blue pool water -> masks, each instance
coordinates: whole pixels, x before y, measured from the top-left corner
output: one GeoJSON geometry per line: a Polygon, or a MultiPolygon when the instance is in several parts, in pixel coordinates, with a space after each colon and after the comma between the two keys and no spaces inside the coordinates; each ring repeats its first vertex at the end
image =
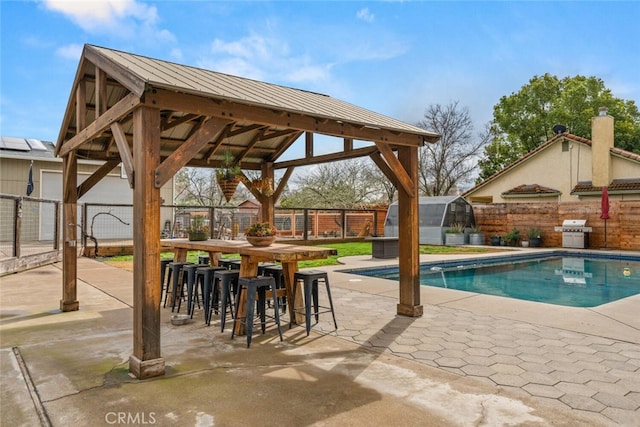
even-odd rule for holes
{"type": "MultiPolygon", "coordinates": [[[[640,257],[624,256],[608,257],[590,256],[586,257],[582,254],[564,253],[553,253],[549,255],[532,257],[502,257],[498,259],[489,259],[425,264],[421,265],[420,280],[422,285],[461,290],[471,292],[574,307],[593,307],[640,293],[640,257]]],[[[399,279],[398,267],[379,269],[356,269],[348,271],[351,273],[395,280],[399,279]]]]}

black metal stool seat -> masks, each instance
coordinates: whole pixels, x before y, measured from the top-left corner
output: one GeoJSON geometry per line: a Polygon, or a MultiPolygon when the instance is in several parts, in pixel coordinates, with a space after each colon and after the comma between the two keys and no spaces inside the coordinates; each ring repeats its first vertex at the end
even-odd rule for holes
{"type": "Polygon", "coordinates": [[[237,261],[239,261],[239,259],[232,258],[229,258],[225,259],[221,259],[218,261],[218,265],[226,268],[227,269],[231,269],[231,264],[237,261]]]}
{"type": "Polygon", "coordinates": [[[311,315],[315,316],[316,323],[318,323],[320,313],[331,312],[335,328],[338,329],[332,300],[327,272],[320,270],[305,270],[294,273],[293,295],[296,295],[297,287],[299,282],[303,283],[304,306],[293,307],[294,314],[304,311],[305,315],[306,331],[308,337],[311,327],[311,315]],[[318,282],[322,280],[325,284],[329,303],[329,306],[320,306],[318,300],[318,282]],[[313,312],[311,307],[313,301],[313,312]]]}
{"type": "Polygon", "coordinates": [[[273,300],[276,301],[274,308],[274,316],[266,316],[266,292],[268,288],[275,296],[276,292],[276,287],[275,278],[268,276],[258,276],[250,278],[243,277],[239,279],[239,293],[236,299],[236,312],[234,318],[232,334],[231,338],[234,339],[237,322],[244,323],[246,327],[247,347],[250,347],[252,339],[254,316],[256,305],[256,294],[257,296],[258,314],[260,318],[261,329],[263,334],[266,332],[266,317],[273,318],[278,330],[280,341],[283,340],[280,324],[279,310],[277,301],[277,297],[273,300]],[[246,293],[246,318],[239,319],[238,316],[239,307],[243,293],[246,293]]]}
{"type": "Polygon", "coordinates": [[[178,288],[179,281],[183,266],[190,263],[184,262],[178,262],[170,261],[168,265],[167,284],[164,299],[163,307],[166,307],[167,303],[168,294],[171,294],[171,301],[172,311],[175,304],[176,292],[178,288]]]}
{"type": "Polygon", "coordinates": [[[262,276],[265,275],[265,269],[269,268],[270,267],[275,267],[276,265],[275,263],[267,262],[260,262],[258,265],[258,276],[262,276]]]}
{"type": "Polygon", "coordinates": [[[202,265],[210,265],[210,256],[206,255],[208,256],[198,256],[198,263],[202,265]]]}
{"type": "MultiPolygon", "coordinates": [[[[195,283],[196,291],[194,294],[197,300],[197,289],[200,284],[200,290],[203,296],[204,313],[205,321],[206,323],[211,301],[211,290],[213,286],[213,280],[214,272],[225,270],[225,267],[211,266],[201,266],[196,269],[195,283]]],[[[192,301],[190,316],[193,317],[195,306],[192,301]]]]}
{"type": "Polygon", "coordinates": [[[234,314],[233,309],[233,301],[234,301],[238,291],[239,270],[223,270],[225,269],[215,271],[213,277],[212,298],[214,302],[210,304],[206,320],[208,325],[210,325],[211,317],[215,306],[216,314],[219,306],[220,308],[221,332],[224,332],[226,321],[227,308],[228,308],[233,319],[234,314]],[[219,300],[217,300],[219,294],[220,296],[219,300]]]}

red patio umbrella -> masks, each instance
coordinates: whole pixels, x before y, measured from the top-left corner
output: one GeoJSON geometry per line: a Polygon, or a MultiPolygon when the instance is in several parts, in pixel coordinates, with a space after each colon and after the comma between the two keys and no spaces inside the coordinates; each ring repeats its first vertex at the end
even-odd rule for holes
{"type": "Polygon", "coordinates": [[[601,214],[600,218],[604,220],[604,226],[605,224],[604,233],[604,246],[606,249],[607,243],[607,231],[606,227],[607,221],[610,218],[609,213],[609,204],[608,189],[606,186],[602,188],[601,201],[601,214]]]}

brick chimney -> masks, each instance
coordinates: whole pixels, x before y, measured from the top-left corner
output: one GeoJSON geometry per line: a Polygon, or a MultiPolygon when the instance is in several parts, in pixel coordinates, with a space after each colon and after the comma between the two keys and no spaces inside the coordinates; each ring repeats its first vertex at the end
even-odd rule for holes
{"type": "Polygon", "coordinates": [[[592,185],[595,187],[609,186],[612,178],[612,162],[610,154],[610,150],[614,145],[614,118],[607,114],[607,107],[600,107],[598,116],[592,118],[592,185]]]}

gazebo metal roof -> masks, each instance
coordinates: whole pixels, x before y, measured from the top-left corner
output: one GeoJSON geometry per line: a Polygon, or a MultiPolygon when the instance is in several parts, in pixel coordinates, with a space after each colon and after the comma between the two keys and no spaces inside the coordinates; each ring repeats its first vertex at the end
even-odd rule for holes
{"type": "MultiPolygon", "coordinates": [[[[243,78],[96,46],[86,45],[74,84],[73,96],[66,111],[58,141],[58,154],[64,153],[65,147],[79,132],[78,119],[90,123],[96,116],[96,111],[106,111],[121,103],[125,112],[139,98],[145,103],[152,97],[161,109],[161,157],[166,158],[199,129],[203,127],[208,117],[216,116],[224,120],[224,129],[199,150],[185,165],[216,167],[223,161],[225,150],[230,152],[243,169],[259,169],[262,162],[275,162],[305,132],[324,134],[354,140],[388,142],[394,150],[399,145],[421,145],[425,142],[438,140],[438,135],[400,121],[322,94],[243,78]],[[83,117],[78,118],[77,88],[83,86],[85,110],[83,117]],[[173,95],[178,93],[188,96],[179,103],[173,95]],[[102,87],[102,95],[95,90],[98,86],[102,87]]],[[[112,129],[107,127],[92,135],[75,148],[78,158],[109,160],[119,157],[112,129]]],[[[273,164],[276,169],[291,166],[336,160],[335,156],[309,156],[307,151],[307,159],[273,164]]],[[[377,149],[373,145],[358,149],[347,147],[339,157],[346,158],[368,155],[377,149]]],[[[121,122],[123,134],[130,142],[133,128],[131,120],[121,122]]]]}

